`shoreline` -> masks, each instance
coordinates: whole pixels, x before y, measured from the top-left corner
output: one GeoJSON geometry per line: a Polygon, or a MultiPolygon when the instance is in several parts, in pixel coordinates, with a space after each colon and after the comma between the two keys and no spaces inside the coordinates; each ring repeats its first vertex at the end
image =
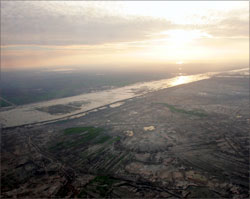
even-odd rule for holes
{"type": "Polygon", "coordinates": [[[178,76],[173,78],[154,81],[133,84],[133,85],[92,93],[89,93],[76,96],[47,101],[39,103],[35,103],[22,106],[18,106],[12,109],[5,111],[1,111],[0,115],[2,118],[2,129],[9,129],[26,126],[27,127],[52,123],[64,120],[72,119],[81,117],[90,112],[96,110],[101,109],[120,102],[125,102],[128,100],[145,95],[146,94],[161,90],[195,82],[214,77],[219,74],[228,73],[232,73],[234,74],[238,72],[244,71],[247,69],[243,68],[244,69],[218,72],[212,72],[188,76],[178,76]],[[38,111],[37,108],[43,107],[47,107],[57,105],[61,105],[69,103],[78,102],[83,100],[90,101],[90,105],[82,106],[76,111],[60,115],[52,114],[45,112],[38,111]]]}

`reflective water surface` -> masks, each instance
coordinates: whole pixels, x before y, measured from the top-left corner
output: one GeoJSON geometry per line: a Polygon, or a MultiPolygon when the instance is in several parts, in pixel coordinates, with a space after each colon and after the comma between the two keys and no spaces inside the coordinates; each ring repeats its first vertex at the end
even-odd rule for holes
{"type": "Polygon", "coordinates": [[[178,76],[173,78],[154,81],[148,82],[139,83],[123,87],[91,93],[88,93],[75,96],[47,101],[19,106],[9,110],[1,111],[0,114],[0,119],[2,127],[10,127],[22,125],[32,124],[44,122],[51,122],[56,120],[67,119],[71,119],[84,116],[87,111],[97,110],[97,108],[104,108],[104,106],[109,105],[112,107],[116,107],[122,105],[122,103],[117,103],[117,102],[125,100],[145,94],[151,92],[166,88],[210,78],[214,75],[219,74],[216,72],[209,73],[186,76],[178,76]],[[62,105],[69,106],[69,103],[71,107],[75,104],[79,105],[69,113],[55,114],[52,112],[40,111],[42,110],[46,110],[57,105],[62,105]]]}

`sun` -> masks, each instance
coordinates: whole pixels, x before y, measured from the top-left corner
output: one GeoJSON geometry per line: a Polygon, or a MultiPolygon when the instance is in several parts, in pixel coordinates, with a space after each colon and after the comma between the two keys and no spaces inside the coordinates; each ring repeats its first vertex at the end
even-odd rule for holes
{"type": "Polygon", "coordinates": [[[177,61],[176,63],[177,65],[181,65],[185,62],[181,61],[177,61]]]}
{"type": "Polygon", "coordinates": [[[208,38],[212,37],[208,34],[200,30],[180,29],[175,29],[171,30],[168,30],[153,34],[150,36],[155,40],[151,40],[156,41],[155,44],[152,42],[152,44],[153,48],[150,48],[152,56],[155,52],[157,52],[157,56],[166,60],[172,60],[174,64],[181,65],[192,60],[201,53],[204,48],[200,45],[198,45],[200,41],[204,38],[208,38]]]}
{"type": "Polygon", "coordinates": [[[179,29],[177,30],[172,30],[166,31],[162,34],[165,34],[167,38],[170,42],[175,44],[176,45],[183,45],[192,43],[194,40],[202,38],[207,38],[211,37],[210,35],[206,33],[199,30],[185,30],[179,29]]]}

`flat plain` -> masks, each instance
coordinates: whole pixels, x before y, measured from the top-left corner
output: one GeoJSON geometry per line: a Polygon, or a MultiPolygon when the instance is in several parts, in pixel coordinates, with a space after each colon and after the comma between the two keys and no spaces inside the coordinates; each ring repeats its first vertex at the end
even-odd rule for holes
{"type": "Polygon", "coordinates": [[[221,74],[208,79],[157,91],[126,100],[117,106],[111,106],[88,113],[84,117],[37,126],[28,126],[2,129],[1,136],[1,197],[25,197],[29,198],[42,197],[98,198],[102,197],[123,198],[240,198],[249,198],[249,75],[221,74]]]}

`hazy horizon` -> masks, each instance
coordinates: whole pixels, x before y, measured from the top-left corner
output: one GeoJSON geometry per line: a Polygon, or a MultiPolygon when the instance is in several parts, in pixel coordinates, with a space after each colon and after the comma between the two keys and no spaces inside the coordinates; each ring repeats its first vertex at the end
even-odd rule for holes
{"type": "Polygon", "coordinates": [[[1,0],[1,14],[0,124],[1,134],[1,198],[175,198],[249,198],[249,127],[250,121],[249,108],[249,1],[71,1],[67,0],[57,1],[1,0]]]}
{"type": "Polygon", "coordinates": [[[200,2],[149,2],[104,2],[84,2],[64,1],[60,2],[40,1],[33,1],[11,2],[3,1],[1,5],[1,71],[8,71],[28,69],[61,68],[70,70],[75,67],[81,69],[94,68],[102,70],[164,70],[168,67],[174,71],[181,67],[192,71],[194,67],[205,67],[204,71],[237,67],[247,67],[249,60],[249,2],[221,2],[217,1],[209,2],[204,1],[200,2]]]}

